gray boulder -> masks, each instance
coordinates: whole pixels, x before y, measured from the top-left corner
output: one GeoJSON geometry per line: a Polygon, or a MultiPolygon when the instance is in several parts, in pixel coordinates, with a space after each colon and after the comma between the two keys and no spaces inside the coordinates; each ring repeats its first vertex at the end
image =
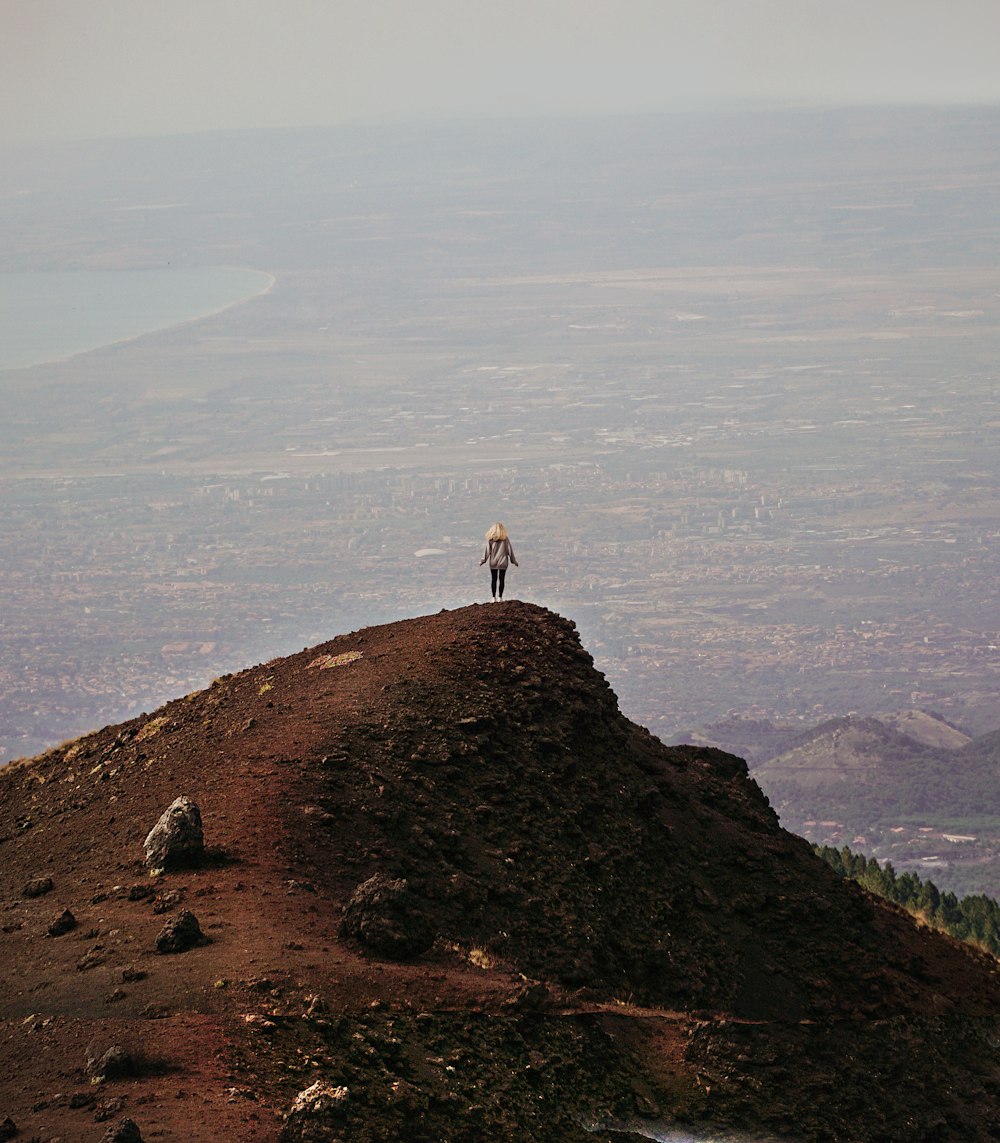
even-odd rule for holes
{"type": "Polygon", "coordinates": [[[201,813],[199,807],[186,796],[179,796],[165,811],[145,839],[144,852],[146,865],[150,868],[162,868],[195,864],[204,857],[204,839],[201,813]]]}
{"type": "Polygon", "coordinates": [[[136,1069],[135,1062],[130,1052],[122,1044],[114,1044],[102,1050],[93,1043],[87,1048],[86,1073],[93,1079],[116,1079],[135,1074],[136,1069]]]}

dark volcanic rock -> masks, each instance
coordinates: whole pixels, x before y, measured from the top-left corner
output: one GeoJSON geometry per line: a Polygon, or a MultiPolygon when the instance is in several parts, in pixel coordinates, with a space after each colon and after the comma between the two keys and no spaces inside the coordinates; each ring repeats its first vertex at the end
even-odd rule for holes
{"type": "Polygon", "coordinates": [[[145,862],[149,868],[174,867],[196,864],[204,857],[204,838],[201,812],[198,806],[186,796],[180,796],[166,809],[145,839],[144,848],[145,862]]]}
{"type": "Polygon", "coordinates": [[[139,1129],[135,1122],[129,1118],[124,1118],[116,1125],[108,1129],[102,1138],[101,1143],[143,1143],[143,1138],[139,1129]]]}
{"type": "Polygon", "coordinates": [[[192,948],[209,943],[209,939],[204,935],[194,914],[188,910],[183,910],[166,922],[158,935],[155,942],[157,951],[162,954],[180,953],[192,948]]]}
{"type": "Polygon", "coordinates": [[[61,936],[71,931],[77,927],[78,923],[72,912],[68,909],[66,909],[48,925],[47,932],[50,937],[56,937],[61,936]]]}
{"type": "Polygon", "coordinates": [[[22,896],[29,898],[36,898],[44,895],[52,891],[54,887],[54,881],[49,877],[36,877],[26,882],[22,889],[22,896]]]}
{"type": "Polygon", "coordinates": [[[0,1143],[2,1143],[15,1137],[18,1133],[18,1128],[11,1118],[7,1116],[0,1124],[0,1143]]]}
{"type": "Polygon", "coordinates": [[[348,904],[340,928],[340,935],[345,938],[353,938],[368,952],[394,959],[404,959],[419,955],[430,947],[434,939],[434,933],[422,911],[420,905],[405,879],[390,879],[379,872],[357,887],[348,904]]]}

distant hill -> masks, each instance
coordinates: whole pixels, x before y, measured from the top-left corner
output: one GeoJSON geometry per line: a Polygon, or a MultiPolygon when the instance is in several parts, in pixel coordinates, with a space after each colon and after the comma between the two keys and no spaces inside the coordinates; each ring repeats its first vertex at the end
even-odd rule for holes
{"type": "Polygon", "coordinates": [[[777,808],[793,806],[797,816],[832,816],[834,804],[853,820],[874,813],[921,812],[913,797],[920,801],[928,768],[935,751],[875,718],[844,718],[832,719],[799,736],[792,747],[754,768],[754,774],[777,808]],[[907,810],[896,810],[901,800],[907,810]]]}
{"type": "Polygon", "coordinates": [[[1000,968],[992,958],[927,929],[833,872],[804,841],[783,830],[742,761],[718,750],[665,745],[620,714],[616,698],[568,621],[534,605],[480,605],[359,631],[222,679],[149,715],[95,733],[0,771],[0,1108],[23,1138],[98,1140],[108,1121],[128,1114],[146,1139],[240,1139],[248,1143],[329,1139],[439,1143],[472,1139],[580,1143],[661,1135],[672,1127],[809,1141],[989,1140],[1000,1126],[1000,1082],[992,1046],[1000,1013],[1000,968]],[[146,831],[180,794],[200,805],[208,850],[192,862],[151,873],[143,859],[146,831]]]}
{"type": "Polygon", "coordinates": [[[1000,728],[968,742],[956,756],[956,760],[961,767],[967,767],[971,770],[979,772],[985,779],[1000,768],[1000,728]]]}
{"type": "MultiPolygon", "coordinates": [[[[752,769],[813,741],[819,733],[821,737],[832,724],[843,726],[844,719],[828,720],[816,726],[808,726],[800,723],[784,724],[735,716],[698,728],[681,737],[684,742],[723,749],[746,759],[752,769]]],[[[916,708],[876,715],[865,721],[876,722],[920,745],[940,750],[957,750],[971,742],[971,736],[936,713],[916,708]]]]}
{"type": "Polygon", "coordinates": [[[892,729],[925,746],[941,750],[956,750],[966,745],[972,740],[969,734],[955,726],[939,714],[916,709],[908,709],[900,711],[877,715],[878,720],[892,729]]]}
{"type": "MultiPolygon", "coordinates": [[[[754,768],[754,775],[778,810],[786,819],[838,818],[860,829],[873,823],[922,818],[942,821],[987,815],[1000,815],[1000,772],[996,770],[997,735],[973,740],[954,730],[940,736],[961,744],[957,749],[934,746],[910,736],[875,718],[840,718],[823,723],[798,739],[794,746],[754,768]]],[[[901,720],[901,725],[913,725],[912,720],[901,720]]]]}
{"type": "Polygon", "coordinates": [[[801,738],[810,731],[802,726],[781,725],[766,719],[758,720],[734,716],[697,729],[681,737],[682,741],[690,744],[718,748],[742,757],[753,767],[789,749],[801,738]]]}
{"type": "Polygon", "coordinates": [[[755,766],[752,772],[788,829],[822,845],[843,845],[932,879],[940,888],[963,894],[1000,895],[1000,731],[974,740],[939,716],[913,711],[891,716],[833,719],[799,735],[791,746],[755,766]]]}

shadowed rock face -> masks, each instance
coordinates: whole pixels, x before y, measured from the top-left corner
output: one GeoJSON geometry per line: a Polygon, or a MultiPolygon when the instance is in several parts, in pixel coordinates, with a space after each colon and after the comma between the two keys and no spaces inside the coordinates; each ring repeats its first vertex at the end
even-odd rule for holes
{"type": "Polygon", "coordinates": [[[3,956],[10,982],[0,999],[5,1032],[0,1108],[35,1133],[79,1137],[79,1112],[57,1102],[38,1113],[39,1090],[62,1091],[62,1067],[79,1067],[79,1042],[136,1042],[151,1025],[157,1058],[129,1078],[130,1107],[105,1100],[108,1118],[130,1110],[145,1137],[187,1130],[172,1074],[181,1069],[214,1137],[274,1140],[275,1113],[288,1113],[284,1138],[594,1140],[584,1127],[683,1118],[812,1140],[988,1139],[998,1116],[996,962],[926,930],[832,874],[803,841],[785,833],[741,761],[718,750],[665,746],[626,719],[568,620],[528,604],[467,608],[361,631],[231,677],[143,719],[98,733],[0,773],[0,850],[4,866],[3,956]],[[181,865],[145,881],[144,830],[182,788],[195,799],[227,863],[181,865]],[[50,874],[81,932],[48,940],[52,898],[20,895],[39,870],[50,874]],[[198,932],[182,956],[155,956],[165,914],[172,933],[198,932]]]}
{"type": "MultiPolygon", "coordinates": [[[[940,997],[924,1002],[910,981],[910,926],[822,867],[805,842],[785,832],[742,761],[717,750],[666,746],[621,716],[613,694],[566,620],[523,604],[507,604],[486,620],[480,609],[440,618],[442,633],[418,670],[404,652],[383,655],[364,716],[340,727],[324,742],[321,769],[311,780],[309,799],[317,808],[301,838],[317,883],[346,902],[366,877],[406,882],[407,914],[420,917],[439,942],[478,948],[532,976],[658,1006],[720,1008],[746,1018],[796,1020],[835,1014],[877,1015],[895,1004],[936,1012],[940,997]]],[[[345,935],[357,931],[352,903],[345,916],[345,935]]],[[[406,623],[392,629],[405,644],[406,623]]]]}

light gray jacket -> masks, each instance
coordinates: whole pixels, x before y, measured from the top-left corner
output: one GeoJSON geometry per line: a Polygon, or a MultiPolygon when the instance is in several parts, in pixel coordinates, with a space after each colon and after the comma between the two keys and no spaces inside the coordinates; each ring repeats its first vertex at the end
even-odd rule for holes
{"type": "Polygon", "coordinates": [[[488,561],[490,569],[506,569],[509,562],[519,566],[509,539],[488,541],[480,565],[488,561]]]}

